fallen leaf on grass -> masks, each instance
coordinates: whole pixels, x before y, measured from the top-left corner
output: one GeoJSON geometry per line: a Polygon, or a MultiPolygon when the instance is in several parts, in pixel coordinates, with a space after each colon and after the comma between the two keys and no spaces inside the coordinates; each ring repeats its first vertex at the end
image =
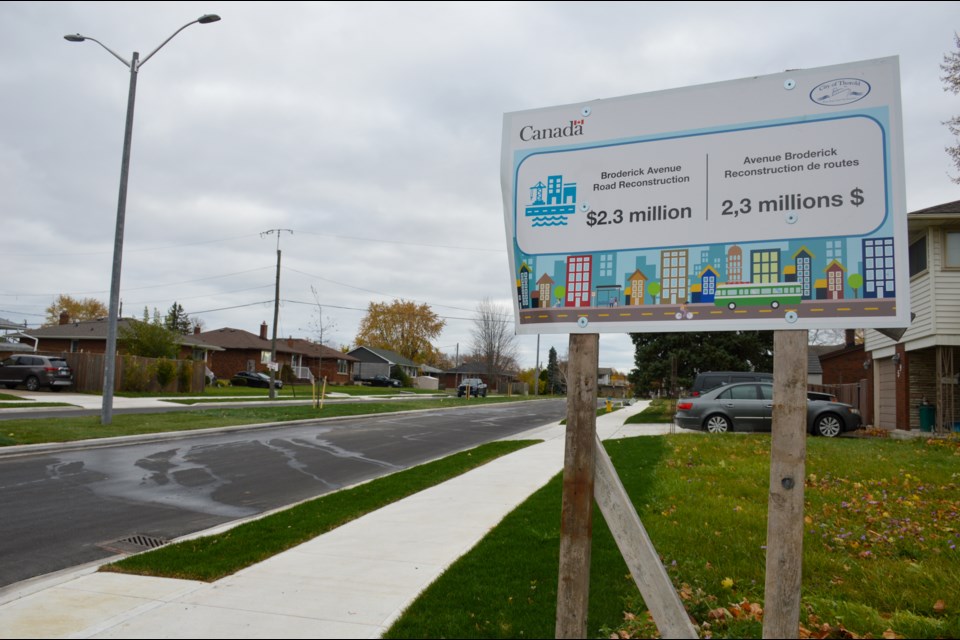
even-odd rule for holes
{"type": "Polygon", "coordinates": [[[945,603],[942,599],[938,599],[934,605],[933,610],[937,613],[942,613],[946,607],[945,603]]]}

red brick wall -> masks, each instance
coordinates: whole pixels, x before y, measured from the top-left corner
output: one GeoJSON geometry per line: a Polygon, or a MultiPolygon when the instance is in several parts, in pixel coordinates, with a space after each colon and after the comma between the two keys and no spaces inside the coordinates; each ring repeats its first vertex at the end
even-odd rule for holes
{"type": "Polygon", "coordinates": [[[823,372],[822,377],[822,384],[845,384],[856,383],[863,379],[869,379],[872,375],[872,367],[866,370],[863,365],[866,356],[862,344],[856,347],[847,349],[839,353],[832,353],[827,356],[821,357],[820,361],[823,372]]]}

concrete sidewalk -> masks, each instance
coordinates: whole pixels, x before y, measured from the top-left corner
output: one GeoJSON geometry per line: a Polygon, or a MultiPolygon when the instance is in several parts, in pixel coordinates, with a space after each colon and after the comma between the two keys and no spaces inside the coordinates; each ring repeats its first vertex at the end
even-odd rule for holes
{"type": "MultiPolygon", "coordinates": [[[[296,638],[372,638],[379,637],[422,590],[493,528],[501,519],[563,468],[564,428],[556,422],[518,435],[512,439],[540,439],[544,442],[503,457],[470,472],[367,515],[286,552],[213,583],[95,572],[95,567],[14,585],[0,592],[0,638],[296,638]]],[[[598,418],[597,431],[603,439],[670,432],[671,425],[623,425],[623,421],[649,404],[641,402],[598,418]]]]}

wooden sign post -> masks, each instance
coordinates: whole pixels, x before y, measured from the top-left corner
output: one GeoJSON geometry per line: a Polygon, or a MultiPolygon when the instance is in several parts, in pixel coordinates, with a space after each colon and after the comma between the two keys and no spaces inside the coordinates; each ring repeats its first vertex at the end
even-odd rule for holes
{"type": "Polygon", "coordinates": [[[796,638],[799,631],[800,600],[801,594],[804,491],[806,447],[807,379],[807,330],[779,330],[774,332],[774,398],[772,430],[765,581],[765,601],[763,627],[763,638],[796,638]]]}
{"type": "Polygon", "coordinates": [[[570,334],[569,339],[569,356],[567,380],[567,418],[561,511],[561,530],[556,628],[556,638],[587,638],[587,621],[589,590],[589,573],[591,557],[593,491],[594,481],[597,386],[597,377],[599,357],[599,334],[570,334]]]}
{"type": "Polygon", "coordinates": [[[592,535],[592,505],[595,498],[649,610],[663,637],[694,639],[698,636],[638,515],[596,433],[597,387],[599,336],[595,334],[571,334],[569,344],[567,424],[562,496],[560,556],[556,624],[556,638],[587,638],[587,623],[592,535]]]}

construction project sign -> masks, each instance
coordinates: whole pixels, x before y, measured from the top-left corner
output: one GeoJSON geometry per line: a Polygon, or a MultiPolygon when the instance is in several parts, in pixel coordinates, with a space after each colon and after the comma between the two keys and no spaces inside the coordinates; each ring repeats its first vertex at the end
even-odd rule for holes
{"type": "Polygon", "coordinates": [[[909,322],[909,300],[906,209],[898,59],[894,57],[508,114],[504,116],[501,174],[510,272],[518,333],[567,333],[905,327],[909,322]]]}

